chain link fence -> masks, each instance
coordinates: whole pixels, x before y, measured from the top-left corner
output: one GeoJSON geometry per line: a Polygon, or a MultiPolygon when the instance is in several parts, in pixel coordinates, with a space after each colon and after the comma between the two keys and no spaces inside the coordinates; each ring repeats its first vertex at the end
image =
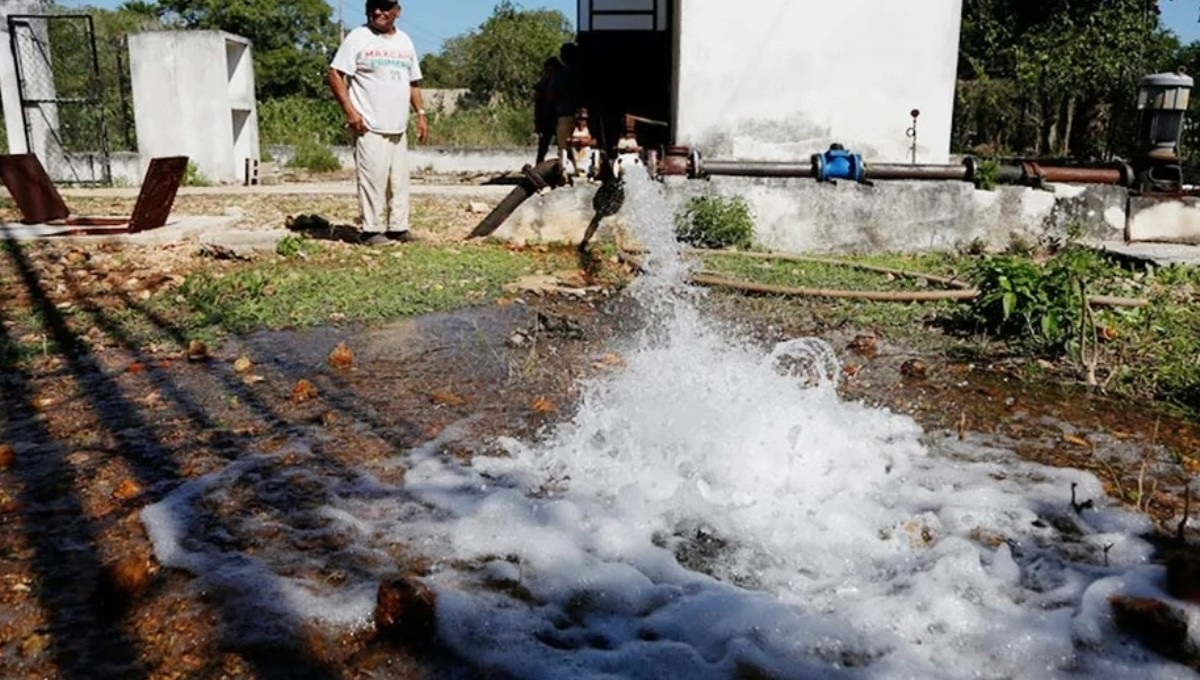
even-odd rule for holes
{"type": "Polygon", "coordinates": [[[109,38],[98,44],[92,17],[85,15],[15,15],[8,18],[11,41],[11,49],[16,61],[24,134],[27,145],[38,155],[53,180],[63,183],[86,184],[107,184],[111,182],[109,158],[111,150],[135,150],[128,80],[128,59],[123,36],[109,38]]]}

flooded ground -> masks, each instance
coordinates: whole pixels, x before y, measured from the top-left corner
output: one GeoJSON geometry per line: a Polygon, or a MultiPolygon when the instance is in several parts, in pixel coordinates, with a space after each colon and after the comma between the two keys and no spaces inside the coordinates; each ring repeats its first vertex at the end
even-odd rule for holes
{"type": "MultiPolygon", "coordinates": [[[[353,498],[397,493],[416,457],[464,461],[501,452],[503,439],[537,442],[576,411],[581,379],[627,370],[621,341],[635,323],[622,296],[531,298],[523,303],[438,315],[375,329],[329,327],[301,333],[262,333],[192,356],[147,359],[114,353],[45,362],[3,378],[5,440],[0,462],[0,674],[6,677],[312,677],[321,678],[474,676],[479,669],[436,643],[415,648],[378,639],[366,616],[376,592],[361,587],[329,599],[342,583],[372,583],[402,575],[427,576],[443,569],[420,544],[381,542],[366,550],[346,532],[357,521],[321,510],[353,498]],[[166,500],[193,514],[191,532],[147,521],[144,510],[166,500]],[[253,572],[264,561],[296,588],[280,593],[253,572]],[[233,590],[217,571],[242,568],[233,590]],[[206,562],[214,551],[240,559],[206,562]],[[207,493],[215,479],[226,485],[220,494],[207,493]],[[176,556],[171,568],[160,563],[164,552],[176,556]],[[312,583],[327,584],[327,593],[310,592],[312,583]]],[[[996,368],[957,364],[935,355],[918,355],[847,329],[823,336],[848,369],[839,386],[841,396],[913,416],[927,439],[1004,442],[1029,460],[1090,471],[1114,497],[1145,511],[1168,536],[1183,516],[1183,496],[1200,433],[1195,426],[1134,404],[1116,402],[1069,387],[1020,383],[996,368]]],[[[758,336],[771,343],[792,337],[787,329],[763,327],[758,336]]],[[[434,508],[436,503],[410,489],[406,501],[434,508]]],[[[1072,504],[1072,487],[1058,488],[1063,509],[1072,504]]],[[[1084,488],[1076,502],[1083,503],[1102,490],[1084,488]]],[[[703,568],[703,549],[693,562],[703,568]]]]}

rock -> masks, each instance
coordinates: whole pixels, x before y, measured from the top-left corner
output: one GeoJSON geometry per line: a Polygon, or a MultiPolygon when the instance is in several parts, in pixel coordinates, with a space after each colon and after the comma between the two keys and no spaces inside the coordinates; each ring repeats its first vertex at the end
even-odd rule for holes
{"type": "Polygon", "coordinates": [[[928,367],[925,361],[918,358],[915,358],[904,361],[900,368],[901,374],[906,377],[919,380],[926,379],[928,372],[928,367]]]}
{"type": "Polygon", "coordinates": [[[432,641],[436,634],[436,597],[432,590],[414,577],[408,576],[385,580],[379,584],[374,620],[377,634],[382,638],[409,645],[424,645],[432,641]]]}
{"type": "Polygon", "coordinates": [[[194,362],[207,361],[210,357],[209,348],[204,342],[196,340],[192,340],[189,344],[186,354],[187,359],[194,362]]]}
{"type": "Polygon", "coordinates": [[[488,213],[490,210],[489,206],[485,203],[477,201],[473,201],[468,204],[468,212],[479,214],[488,213]]]}
{"type": "Polygon", "coordinates": [[[151,579],[151,565],[147,559],[134,555],[130,555],[104,565],[101,569],[97,584],[97,601],[108,611],[122,611],[135,599],[148,589],[151,579]]]}
{"type": "Polygon", "coordinates": [[[870,357],[875,356],[878,352],[878,338],[873,335],[859,335],[854,338],[850,344],[850,349],[856,353],[861,355],[870,357]]]}
{"type": "Polygon", "coordinates": [[[123,501],[130,500],[142,495],[143,490],[140,484],[132,479],[125,479],[113,493],[113,497],[123,501]]]}
{"type": "Polygon", "coordinates": [[[4,470],[9,468],[15,463],[16,457],[15,449],[11,444],[5,443],[0,445],[0,470],[4,470]]]}
{"type": "Polygon", "coordinates": [[[434,405],[457,406],[461,406],[467,404],[467,399],[450,391],[441,390],[430,395],[430,400],[434,405]]]}
{"type": "Polygon", "coordinates": [[[333,368],[341,370],[346,370],[352,367],[354,363],[354,352],[344,343],[339,343],[332,351],[329,357],[329,363],[333,368]]]}
{"type": "Polygon", "coordinates": [[[1193,551],[1175,553],[1167,562],[1166,590],[1172,597],[1200,604],[1200,555],[1193,551]]]}
{"type": "Polygon", "coordinates": [[[1121,631],[1137,639],[1148,648],[1165,657],[1196,669],[1200,668],[1200,654],[1188,634],[1187,614],[1157,599],[1130,597],[1115,595],[1108,599],[1114,615],[1114,622],[1121,631]]]}
{"type": "Polygon", "coordinates": [[[233,367],[236,373],[247,373],[253,365],[251,360],[247,356],[242,356],[235,360],[233,367]]]}
{"type": "Polygon", "coordinates": [[[319,390],[312,382],[306,379],[300,379],[294,386],[291,395],[291,400],[295,403],[301,403],[316,398],[319,394],[319,390]]]}

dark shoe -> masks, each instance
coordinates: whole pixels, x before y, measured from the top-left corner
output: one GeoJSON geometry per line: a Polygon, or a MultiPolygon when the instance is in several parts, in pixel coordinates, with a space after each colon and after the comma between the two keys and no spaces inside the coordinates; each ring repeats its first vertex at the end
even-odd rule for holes
{"type": "Polygon", "coordinates": [[[387,245],[393,241],[382,233],[376,232],[363,232],[361,243],[368,246],[378,246],[387,245]]]}
{"type": "Polygon", "coordinates": [[[401,231],[393,231],[385,232],[384,236],[391,242],[404,243],[413,242],[415,238],[408,229],[401,231]]]}

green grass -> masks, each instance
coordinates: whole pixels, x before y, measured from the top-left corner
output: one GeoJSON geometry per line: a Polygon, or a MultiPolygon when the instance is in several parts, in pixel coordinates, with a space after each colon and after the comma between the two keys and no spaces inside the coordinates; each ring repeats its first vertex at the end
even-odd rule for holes
{"type": "Polygon", "coordinates": [[[224,274],[201,272],[189,277],[177,292],[188,309],[180,323],[191,331],[238,334],[260,329],[308,327],[326,323],[335,317],[358,322],[375,322],[493,302],[503,296],[503,286],[528,273],[578,266],[574,253],[568,250],[543,252],[514,251],[491,245],[457,245],[453,248],[417,242],[400,247],[333,253],[317,247],[305,258],[276,257],[264,263],[251,263],[224,274]]]}
{"type": "MultiPolygon", "coordinates": [[[[1113,336],[1100,342],[1100,377],[1107,391],[1135,399],[1152,397],[1200,416],[1200,269],[1176,266],[1141,272],[1112,267],[1089,284],[1088,293],[1149,299],[1150,304],[1142,308],[1094,307],[1096,325],[1110,330],[1113,336]]],[[[916,346],[929,345],[932,328],[943,328],[949,338],[976,344],[977,356],[1025,357],[1032,371],[1040,365],[1034,359],[1050,358],[1069,368],[1080,362],[1071,341],[1050,356],[1045,348],[1016,339],[991,338],[962,323],[966,304],[954,302],[914,303],[776,297],[776,309],[766,311],[775,319],[818,319],[825,327],[843,324],[862,329],[875,329],[891,339],[916,346]]],[[[704,255],[701,260],[703,269],[728,278],[780,286],[856,290],[940,290],[942,285],[841,266],[809,262],[758,259],[737,255],[704,255]]],[[[866,255],[837,255],[836,260],[964,279],[979,258],[951,252],[915,255],[880,254],[866,255]]]]}

